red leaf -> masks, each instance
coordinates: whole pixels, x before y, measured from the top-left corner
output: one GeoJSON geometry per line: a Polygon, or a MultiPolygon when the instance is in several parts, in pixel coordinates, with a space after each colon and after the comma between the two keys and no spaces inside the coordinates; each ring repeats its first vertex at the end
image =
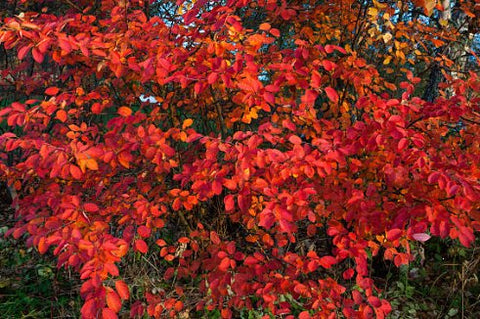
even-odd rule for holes
{"type": "Polygon", "coordinates": [[[286,119],[282,121],[282,125],[283,127],[288,129],[295,132],[296,128],[295,124],[288,119],[286,119]]]}
{"type": "Polygon", "coordinates": [[[144,238],[146,238],[150,236],[151,234],[151,229],[143,225],[142,225],[138,227],[137,231],[140,236],[144,238]]]}
{"type": "Polygon", "coordinates": [[[215,231],[211,231],[210,234],[210,240],[216,245],[220,244],[221,241],[218,235],[215,231]]]}
{"type": "Polygon", "coordinates": [[[403,230],[399,229],[392,229],[388,231],[387,230],[386,237],[388,241],[393,241],[399,238],[400,238],[403,233],[403,230]]]}
{"type": "Polygon", "coordinates": [[[279,30],[275,28],[271,28],[269,31],[271,35],[273,35],[275,37],[279,37],[281,33],[280,32],[279,30]]]}
{"type": "Polygon", "coordinates": [[[191,240],[187,237],[182,237],[178,239],[178,242],[184,244],[191,242],[189,241],[191,240]]]}
{"type": "Polygon", "coordinates": [[[402,138],[398,143],[397,150],[400,152],[405,149],[408,145],[408,140],[406,138],[402,138]]]}
{"type": "Polygon", "coordinates": [[[232,211],[234,208],[234,200],[233,195],[229,194],[224,198],[225,210],[228,211],[232,211]]]}
{"type": "Polygon", "coordinates": [[[299,319],[310,319],[311,317],[308,311],[302,311],[298,316],[299,319]]]}
{"type": "Polygon", "coordinates": [[[370,296],[368,297],[368,301],[373,307],[377,308],[381,306],[381,303],[379,298],[375,296],[370,296]]]}
{"type": "Polygon", "coordinates": [[[327,96],[332,102],[337,103],[339,99],[339,97],[337,93],[334,89],[330,87],[326,87],[325,90],[327,96]]]}
{"type": "Polygon", "coordinates": [[[31,44],[29,45],[27,45],[19,49],[18,52],[17,56],[19,60],[23,60],[23,59],[28,53],[32,46],[31,44]]]}
{"type": "Polygon", "coordinates": [[[316,91],[307,89],[302,97],[302,102],[306,104],[306,105],[313,106],[315,102],[318,95],[318,91],[317,93],[316,91]]]}
{"type": "Polygon", "coordinates": [[[71,176],[76,179],[81,179],[82,175],[82,173],[79,167],[73,164],[70,164],[69,169],[71,176]]]}
{"type": "Polygon", "coordinates": [[[116,313],[112,309],[108,308],[103,308],[102,311],[102,319],[117,319],[118,317],[116,313]]]}
{"type": "Polygon", "coordinates": [[[347,280],[351,279],[354,275],[354,269],[352,268],[350,268],[346,270],[343,273],[343,277],[346,281],[347,280]]]}
{"type": "Polygon", "coordinates": [[[273,225],[275,222],[275,216],[271,213],[269,213],[264,211],[262,212],[261,212],[259,216],[259,220],[258,225],[265,228],[266,229],[270,229],[273,225]]]}
{"type": "Polygon", "coordinates": [[[32,50],[32,55],[34,59],[37,63],[42,63],[44,59],[44,56],[37,47],[34,47],[32,50]]]}
{"type": "Polygon", "coordinates": [[[336,64],[328,60],[323,60],[322,63],[323,66],[326,71],[329,71],[333,70],[336,66],[336,64]]]}
{"type": "Polygon", "coordinates": [[[223,272],[227,271],[230,266],[230,259],[228,257],[224,257],[226,258],[223,258],[218,267],[218,269],[221,271],[225,271],[223,272]]]}
{"type": "Polygon", "coordinates": [[[318,260],[313,260],[309,262],[308,261],[307,267],[309,272],[313,272],[317,270],[319,266],[319,264],[318,260]]]}
{"type": "Polygon", "coordinates": [[[212,190],[215,195],[219,195],[221,194],[223,189],[222,187],[222,183],[217,179],[213,181],[211,185],[212,186],[212,190]]]}
{"type": "Polygon", "coordinates": [[[336,259],[334,257],[330,256],[324,256],[319,259],[319,262],[321,266],[327,269],[331,268],[331,266],[337,263],[336,259]]]}
{"type": "Polygon", "coordinates": [[[473,230],[467,227],[461,226],[463,227],[459,227],[459,230],[458,237],[461,244],[466,247],[470,247],[471,243],[475,240],[475,237],[473,233],[473,230]]]}
{"type": "Polygon", "coordinates": [[[309,294],[309,290],[307,286],[303,284],[299,283],[295,285],[294,290],[297,293],[303,296],[307,296],[309,294]]]}
{"type": "Polygon", "coordinates": [[[85,211],[93,213],[91,212],[96,212],[100,209],[99,208],[96,204],[92,203],[85,203],[84,206],[85,211]]]}
{"type": "Polygon", "coordinates": [[[86,300],[81,309],[82,318],[95,318],[96,316],[96,310],[97,310],[95,306],[96,306],[95,299],[91,298],[93,299],[86,300]]]}
{"type": "Polygon", "coordinates": [[[215,83],[218,77],[218,73],[214,72],[208,75],[207,80],[208,84],[212,84],[215,83]]]}
{"type": "Polygon", "coordinates": [[[290,136],[288,140],[289,140],[289,142],[295,145],[300,145],[302,142],[301,138],[295,135],[291,135],[293,136],[290,136]]]}
{"type": "Polygon", "coordinates": [[[50,96],[57,95],[59,91],[59,88],[55,87],[50,87],[45,90],[45,94],[50,95],[50,96]]]}
{"type": "Polygon", "coordinates": [[[315,70],[312,71],[311,82],[311,86],[314,88],[319,88],[322,82],[321,76],[319,72],[315,70]]]}
{"type": "Polygon", "coordinates": [[[136,241],[135,239],[134,248],[135,250],[140,252],[144,254],[147,253],[148,249],[148,247],[145,241],[141,240],[142,239],[137,239],[136,241]]]}
{"type": "Polygon", "coordinates": [[[118,280],[115,282],[115,286],[117,291],[119,295],[122,300],[126,300],[129,299],[129,289],[127,285],[124,281],[120,280],[118,280]]]}
{"type": "Polygon", "coordinates": [[[429,176],[427,180],[429,184],[430,183],[433,184],[437,182],[439,179],[441,175],[439,172],[432,172],[429,176]]]}

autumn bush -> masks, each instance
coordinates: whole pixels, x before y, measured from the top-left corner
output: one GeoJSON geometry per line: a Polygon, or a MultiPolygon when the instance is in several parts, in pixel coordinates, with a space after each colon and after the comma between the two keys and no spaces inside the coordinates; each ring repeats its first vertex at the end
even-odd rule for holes
{"type": "Polygon", "coordinates": [[[3,5],[0,41],[3,58],[0,78],[3,97],[0,172],[12,195],[16,223],[6,233],[44,254],[55,255],[58,267],[75,270],[81,278],[82,318],[115,318],[128,312],[131,317],[186,317],[190,313],[215,313],[224,318],[238,317],[248,309],[263,316],[310,318],[385,318],[392,310],[387,293],[373,280],[374,260],[391,263],[395,268],[417,261],[417,246],[428,245],[432,237],[454,240],[470,248],[480,229],[479,141],[480,105],[476,33],[480,4],[473,1],[293,1],[247,0],[205,1],[79,0],[75,1],[7,0],[3,5]]]}

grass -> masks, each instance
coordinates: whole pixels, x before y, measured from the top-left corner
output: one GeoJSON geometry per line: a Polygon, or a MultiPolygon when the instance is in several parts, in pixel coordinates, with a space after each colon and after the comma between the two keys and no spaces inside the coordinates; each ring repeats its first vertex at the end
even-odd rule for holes
{"type": "MultiPolygon", "coordinates": [[[[65,270],[57,270],[53,258],[47,255],[41,256],[33,249],[25,246],[19,241],[3,237],[8,227],[3,225],[0,229],[0,317],[5,319],[28,318],[78,318],[82,301],[78,294],[80,281],[77,277],[65,270]]],[[[5,225],[3,220],[0,224],[5,225]]]]}
{"type": "Polygon", "coordinates": [[[391,303],[393,310],[389,318],[446,318],[480,318],[480,285],[478,277],[480,276],[480,243],[479,239],[469,250],[455,241],[449,240],[432,239],[424,245],[415,247],[419,252],[416,260],[409,265],[398,268],[391,268],[384,284],[384,295],[391,303]]]}

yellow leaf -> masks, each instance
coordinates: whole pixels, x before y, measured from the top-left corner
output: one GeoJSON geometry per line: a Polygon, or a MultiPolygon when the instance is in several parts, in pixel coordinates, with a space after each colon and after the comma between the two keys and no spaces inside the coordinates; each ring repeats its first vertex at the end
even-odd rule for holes
{"type": "Polygon", "coordinates": [[[387,4],[378,2],[379,1],[373,0],[373,3],[376,8],[385,9],[387,6],[387,4]]]}
{"type": "Polygon", "coordinates": [[[387,43],[391,40],[393,36],[392,35],[389,31],[388,33],[383,34],[383,36],[382,37],[384,42],[387,43]]]}
{"type": "Polygon", "coordinates": [[[375,8],[372,7],[368,9],[368,15],[369,15],[375,18],[378,16],[378,10],[379,9],[375,8]]]}
{"type": "Polygon", "coordinates": [[[436,0],[425,0],[424,3],[424,9],[425,13],[427,16],[431,16],[436,5],[436,0]]]}
{"type": "Polygon", "coordinates": [[[86,159],[79,159],[78,161],[78,165],[83,173],[87,172],[86,171],[86,159]]]}

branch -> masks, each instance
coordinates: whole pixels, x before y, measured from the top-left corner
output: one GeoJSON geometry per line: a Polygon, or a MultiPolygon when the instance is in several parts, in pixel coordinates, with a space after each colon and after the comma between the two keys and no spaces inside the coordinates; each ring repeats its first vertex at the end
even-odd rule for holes
{"type": "Polygon", "coordinates": [[[472,124],[480,125],[480,122],[470,119],[469,119],[465,117],[461,116],[460,118],[463,120],[472,124]]]}
{"type": "Polygon", "coordinates": [[[83,13],[83,10],[78,6],[70,0],[63,0],[67,3],[72,7],[81,13],[83,13]]]}

